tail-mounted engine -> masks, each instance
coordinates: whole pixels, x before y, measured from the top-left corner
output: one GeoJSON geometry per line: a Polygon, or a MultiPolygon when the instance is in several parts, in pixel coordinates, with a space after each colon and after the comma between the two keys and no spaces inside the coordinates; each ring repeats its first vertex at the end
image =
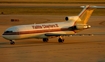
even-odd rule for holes
{"type": "Polygon", "coordinates": [[[81,19],[77,16],[68,16],[64,18],[66,19],[64,20],[69,21],[81,21],[81,19]]]}
{"type": "Polygon", "coordinates": [[[88,25],[78,24],[77,26],[76,24],[76,29],[87,29],[91,27],[92,26],[88,25]]]}
{"type": "Polygon", "coordinates": [[[69,27],[69,30],[78,30],[87,29],[91,27],[92,26],[88,25],[79,24],[71,27],[69,27]]]}

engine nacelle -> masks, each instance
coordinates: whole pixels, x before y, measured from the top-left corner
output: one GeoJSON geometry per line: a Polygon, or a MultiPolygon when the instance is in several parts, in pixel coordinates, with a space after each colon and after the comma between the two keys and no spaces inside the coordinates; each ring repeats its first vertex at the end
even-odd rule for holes
{"type": "Polygon", "coordinates": [[[66,19],[64,20],[69,21],[81,21],[81,19],[77,16],[68,16],[64,18],[66,19]]]}
{"type": "Polygon", "coordinates": [[[92,26],[88,25],[78,24],[80,25],[76,25],[76,29],[87,29],[91,27],[92,26]]]}

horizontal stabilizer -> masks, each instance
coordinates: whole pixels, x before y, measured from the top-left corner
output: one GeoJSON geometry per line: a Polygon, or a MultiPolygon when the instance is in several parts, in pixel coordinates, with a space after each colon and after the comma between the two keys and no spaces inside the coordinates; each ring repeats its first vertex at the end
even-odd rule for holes
{"type": "MultiPolygon", "coordinates": [[[[89,8],[105,8],[105,6],[89,6],[89,8]]],[[[85,6],[80,6],[81,8],[85,8],[85,6]]]]}

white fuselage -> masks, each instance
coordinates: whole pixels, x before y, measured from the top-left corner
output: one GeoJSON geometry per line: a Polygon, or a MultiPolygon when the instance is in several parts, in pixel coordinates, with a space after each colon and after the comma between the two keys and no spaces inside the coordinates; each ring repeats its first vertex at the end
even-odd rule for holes
{"type": "Polygon", "coordinates": [[[49,33],[64,34],[73,34],[76,32],[72,31],[70,31],[67,29],[75,24],[75,22],[73,21],[66,21],[64,22],[60,22],[50,23],[36,24],[24,25],[14,26],[9,28],[4,32],[3,37],[9,40],[23,39],[30,38],[46,38],[48,37],[43,34],[49,33]]]}

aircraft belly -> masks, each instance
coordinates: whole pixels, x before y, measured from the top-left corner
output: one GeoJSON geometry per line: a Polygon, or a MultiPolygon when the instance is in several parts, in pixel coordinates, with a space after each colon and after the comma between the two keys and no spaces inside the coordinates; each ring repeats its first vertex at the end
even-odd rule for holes
{"type": "Polygon", "coordinates": [[[73,31],[59,31],[57,32],[50,32],[48,33],[57,34],[75,34],[75,32],[73,31]]]}
{"type": "Polygon", "coordinates": [[[73,31],[65,31],[66,34],[75,34],[75,32],[73,31]]]}
{"type": "MultiPolygon", "coordinates": [[[[38,39],[42,39],[42,38],[48,38],[48,36],[45,36],[45,33],[38,33],[38,34],[23,34],[19,36],[19,39],[25,39],[25,38],[38,38],[38,39]]],[[[49,33],[54,33],[54,34],[74,34],[74,32],[73,31],[59,31],[59,32],[49,32],[49,33]]],[[[51,37],[49,36],[49,37],[51,37]]],[[[48,32],[47,32],[48,33],[48,32]]]]}
{"type": "Polygon", "coordinates": [[[19,36],[19,39],[32,38],[43,38],[47,37],[43,34],[45,33],[39,33],[37,34],[23,34],[19,36]]]}

